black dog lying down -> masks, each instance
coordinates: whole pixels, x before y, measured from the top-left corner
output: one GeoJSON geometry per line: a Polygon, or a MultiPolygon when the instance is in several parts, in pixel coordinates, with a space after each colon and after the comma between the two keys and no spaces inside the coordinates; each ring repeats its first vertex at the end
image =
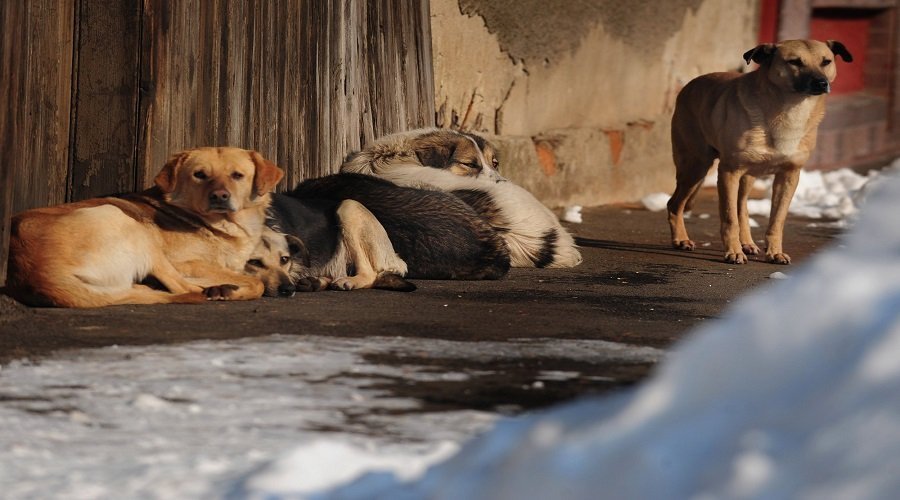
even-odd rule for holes
{"type": "Polygon", "coordinates": [[[361,174],[336,174],[303,182],[290,192],[274,196],[270,209],[269,225],[276,230],[301,239],[308,250],[308,265],[300,258],[294,258],[292,271],[298,290],[318,290],[328,286],[337,289],[376,288],[410,291],[416,287],[402,278],[439,279],[498,279],[506,275],[510,267],[509,250],[501,235],[463,201],[449,193],[397,186],[388,181],[361,174]]]}

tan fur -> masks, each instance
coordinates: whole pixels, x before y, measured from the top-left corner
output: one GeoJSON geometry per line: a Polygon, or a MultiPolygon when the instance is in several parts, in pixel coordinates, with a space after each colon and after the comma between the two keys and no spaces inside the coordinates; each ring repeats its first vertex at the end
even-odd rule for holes
{"type": "Polygon", "coordinates": [[[246,274],[257,277],[263,282],[265,289],[264,296],[292,296],[295,292],[293,272],[294,263],[298,260],[305,261],[308,266],[309,258],[305,246],[296,236],[279,233],[267,227],[263,229],[259,243],[250,255],[244,270],[246,274]]]}
{"type": "Polygon", "coordinates": [[[156,178],[156,187],[143,192],[112,198],[101,198],[23,212],[13,217],[8,288],[10,294],[28,304],[67,307],[96,307],[116,304],[189,303],[211,300],[246,300],[260,297],[265,289],[259,279],[241,273],[262,232],[270,193],[284,174],[280,169],[254,152],[233,148],[200,148],[179,153],[167,163],[156,178]],[[150,276],[166,289],[158,290],[140,283],[150,276]]]}
{"type": "Polygon", "coordinates": [[[380,277],[387,274],[402,276],[407,274],[407,264],[396,254],[386,231],[372,213],[361,204],[353,200],[345,200],[338,206],[337,215],[341,225],[342,243],[348,258],[355,268],[355,274],[334,279],[330,287],[337,290],[348,290],[372,288],[380,277]]]}
{"type": "Polygon", "coordinates": [[[672,122],[673,157],[676,166],[677,186],[668,204],[668,214],[673,247],[692,251],[695,245],[688,236],[683,218],[715,159],[719,158],[718,175],[719,211],[726,262],[740,264],[747,262],[746,254],[759,254],[760,250],[752,238],[746,204],[755,176],[774,174],[772,209],[766,236],[766,257],[769,262],[788,264],[791,258],[782,250],[783,229],[790,201],[796,189],[800,171],[815,147],[817,130],[825,111],[825,95],[836,75],[836,54],[849,62],[853,58],[839,41],[792,40],[774,44],[761,45],[745,53],[745,60],[760,63],[760,69],[750,73],[711,73],[692,80],[679,94],[672,122]]]}

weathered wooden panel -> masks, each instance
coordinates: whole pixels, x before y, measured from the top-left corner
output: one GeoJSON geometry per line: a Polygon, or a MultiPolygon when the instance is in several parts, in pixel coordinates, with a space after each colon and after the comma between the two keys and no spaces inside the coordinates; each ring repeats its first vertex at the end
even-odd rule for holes
{"type": "Polygon", "coordinates": [[[141,115],[138,173],[138,185],[149,186],[156,172],[171,154],[185,148],[207,145],[230,145],[258,150],[288,171],[284,186],[289,186],[304,178],[335,171],[346,154],[377,135],[434,123],[434,111],[428,2],[404,0],[272,2],[266,1],[184,1],[144,0],[141,115]]]}
{"type": "Polygon", "coordinates": [[[29,208],[63,202],[66,194],[70,107],[74,0],[35,0],[26,2],[12,1],[0,3],[0,285],[5,281],[10,217],[13,213],[29,208]]]}
{"type": "MultiPolygon", "coordinates": [[[[335,172],[346,153],[379,135],[435,123],[428,0],[309,0],[285,2],[262,0],[31,0],[1,2],[2,54],[0,137],[0,237],[7,237],[9,215],[19,210],[147,187],[170,155],[186,148],[208,145],[230,145],[258,150],[287,170],[285,188],[304,178],[335,172]]],[[[5,254],[8,242],[2,238],[0,248],[5,254]]]]}
{"type": "Polygon", "coordinates": [[[22,143],[25,115],[20,103],[25,82],[25,73],[22,66],[27,54],[26,45],[14,27],[24,25],[26,12],[23,5],[15,2],[5,2],[0,5],[0,61],[0,286],[5,282],[8,254],[8,244],[10,232],[9,223],[13,208],[14,182],[12,157],[21,153],[17,146],[22,143]]]}
{"type": "Polygon", "coordinates": [[[366,2],[319,2],[307,17],[321,21],[307,24],[303,38],[320,62],[310,66],[314,74],[312,98],[306,111],[307,126],[315,132],[308,135],[314,142],[308,145],[303,173],[307,175],[319,175],[335,171],[347,153],[358,148],[364,143],[383,134],[434,124],[434,97],[429,8],[428,1],[370,0],[366,2]]]}
{"type": "Polygon", "coordinates": [[[72,81],[74,0],[35,0],[22,3],[18,8],[26,10],[22,24],[15,26],[3,26],[3,32],[19,37],[25,45],[24,58],[20,63],[20,73],[24,73],[24,82],[19,100],[10,104],[14,106],[22,106],[25,118],[20,131],[22,135],[7,160],[11,162],[16,185],[13,200],[13,211],[65,202],[68,166],[72,81]]]}
{"type": "Polygon", "coordinates": [[[71,176],[69,200],[78,200],[112,193],[136,190],[135,169],[138,85],[138,67],[141,2],[137,0],[79,0],[77,62],[75,87],[71,176]]]}

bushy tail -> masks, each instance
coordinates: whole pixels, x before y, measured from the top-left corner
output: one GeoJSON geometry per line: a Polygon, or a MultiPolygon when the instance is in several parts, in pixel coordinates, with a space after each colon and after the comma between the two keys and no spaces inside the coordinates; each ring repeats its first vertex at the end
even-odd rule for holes
{"type": "Polygon", "coordinates": [[[396,291],[411,292],[417,289],[416,285],[406,280],[398,274],[390,273],[382,273],[377,277],[373,283],[372,288],[396,291]]]}

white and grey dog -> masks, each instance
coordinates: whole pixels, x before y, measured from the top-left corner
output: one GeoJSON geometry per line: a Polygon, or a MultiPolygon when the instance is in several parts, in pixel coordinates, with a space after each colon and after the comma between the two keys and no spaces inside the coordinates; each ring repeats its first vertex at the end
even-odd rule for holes
{"type": "Polygon", "coordinates": [[[349,154],[341,167],[342,173],[359,173],[380,177],[402,186],[440,190],[452,193],[474,208],[504,239],[509,248],[511,265],[515,267],[547,267],[554,268],[575,267],[583,261],[572,236],[560,223],[557,216],[525,189],[506,179],[498,171],[499,162],[495,147],[478,135],[445,129],[427,128],[383,136],[359,151],[349,154]]]}

